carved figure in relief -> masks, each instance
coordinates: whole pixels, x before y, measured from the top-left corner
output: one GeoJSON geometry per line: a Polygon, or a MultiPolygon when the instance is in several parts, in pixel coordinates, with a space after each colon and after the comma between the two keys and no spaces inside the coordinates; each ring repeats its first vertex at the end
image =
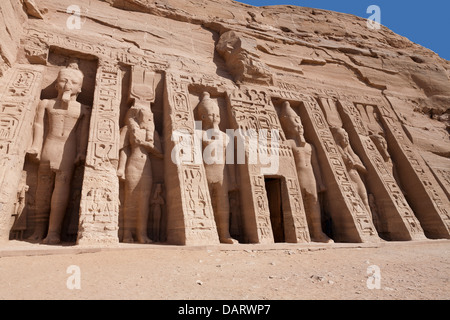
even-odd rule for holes
{"type": "Polygon", "coordinates": [[[14,225],[12,229],[12,232],[16,240],[23,240],[23,234],[27,228],[26,204],[26,195],[29,190],[29,186],[22,182],[17,193],[17,200],[15,206],[14,214],[13,215],[15,219],[14,225]]]}
{"type": "Polygon", "coordinates": [[[212,100],[209,93],[204,92],[200,103],[197,108],[202,123],[203,135],[203,148],[204,152],[208,147],[212,150],[221,150],[221,154],[210,155],[212,159],[204,159],[204,162],[210,194],[220,241],[221,243],[234,244],[238,242],[230,236],[230,231],[229,189],[230,185],[235,188],[236,184],[234,181],[235,177],[231,166],[226,165],[225,157],[225,152],[229,137],[219,129],[220,120],[220,109],[216,102],[212,100]]]}
{"type": "MultiPolygon", "coordinates": [[[[32,146],[28,153],[36,157],[40,163],[38,173],[38,180],[36,196],[36,217],[49,217],[47,237],[43,240],[45,244],[56,244],[60,243],[61,230],[63,221],[70,195],[70,189],[72,176],[75,166],[85,160],[88,140],[90,113],[89,107],[81,104],[76,101],[81,91],[84,76],[76,63],[71,63],[68,67],[60,70],[56,84],[58,95],[56,99],[42,100],[39,105],[34,125],[34,137],[32,146]],[[48,127],[44,128],[45,124],[44,117],[48,117],[48,127]],[[44,141],[44,131],[48,132],[44,141]]],[[[35,231],[29,240],[36,241],[42,240],[46,232],[47,218],[37,222],[35,231]]]]}
{"type": "Polygon", "coordinates": [[[157,184],[156,189],[154,193],[154,195],[151,201],[151,205],[152,205],[154,209],[153,212],[153,234],[155,241],[158,241],[160,238],[161,223],[163,206],[165,205],[165,200],[163,196],[163,185],[161,184],[157,184]]]}
{"type": "Polygon", "coordinates": [[[333,127],[332,131],[340,152],[343,159],[348,173],[367,211],[371,216],[371,208],[370,210],[369,200],[366,187],[361,177],[361,174],[367,174],[367,170],[358,156],[353,150],[350,144],[348,133],[342,128],[333,127]]]}
{"type": "Polygon", "coordinates": [[[301,119],[291,107],[289,102],[285,102],[282,107],[280,119],[281,124],[286,135],[287,140],[285,143],[291,147],[294,157],[301,190],[311,233],[312,240],[316,242],[333,242],[322,230],[320,205],[318,197],[318,193],[326,191],[322,178],[314,146],[306,142],[304,135],[304,130],[301,119]]]}
{"type": "Polygon", "coordinates": [[[149,239],[147,232],[147,228],[153,182],[152,173],[151,157],[163,158],[162,149],[159,135],[155,128],[153,114],[149,105],[141,105],[137,103],[131,107],[126,116],[126,126],[122,132],[123,136],[123,143],[119,165],[118,176],[125,181],[124,208],[123,212],[124,216],[124,229],[123,242],[130,243],[134,242],[133,233],[135,230],[137,243],[146,244],[153,242],[149,239]]]}
{"type": "Polygon", "coordinates": [[[393,172],[393,163],[390,155],[388,151],[388,148],[387,143],[384,137],[380,135],[376,134],[370,136],[371,139],[374,143],[377,149],[382,157],[384,161],[393,172]]]}

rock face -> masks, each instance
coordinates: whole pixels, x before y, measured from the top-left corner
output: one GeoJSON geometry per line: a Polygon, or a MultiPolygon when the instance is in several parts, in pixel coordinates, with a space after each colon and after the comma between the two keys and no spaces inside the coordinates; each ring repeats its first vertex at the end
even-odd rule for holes
{"type": "Polygon", "coordinates": [[[345,14],[292,6],[258,8],[227,0],[216,1],[80,0],[75,6],[71,0],[16,0],[0,2],[0,238],[49,243],[74,242],[83,245],[129,242],[191,245],[224,243],[325,242],[368,242],[450,238],[450,143],[449,138],[450,62],[383,27],[377,31],[367,27],[366,20],[345,14]]]}

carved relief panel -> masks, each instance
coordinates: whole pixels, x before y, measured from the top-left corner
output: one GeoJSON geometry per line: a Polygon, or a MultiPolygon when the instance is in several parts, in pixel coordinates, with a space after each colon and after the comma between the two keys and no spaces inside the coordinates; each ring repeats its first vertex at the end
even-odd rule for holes
{"type": "Polygon", "coordinates": [[[334,226],[333,230],[338,241],[344,241],[346,240],[368,242],[378,241],[377,234],[371,218],[371,214],[359,196],[354,184],[350,177],[343,159],[323,112],[316,100],[311,97],[303,101],[304,106],[301,110],[301,115],[305,122],[305,128],[308,132],[315,133],[310,136],[318,150],[319,163],[324,171],[324,179],[328,189],[327,194],[334,226]],[[341,221],[347,221],[346,225],[341,225],[341,221]]]}
{"type": "Polygon", "coordinates": [[[120,68],[114,61],[100,61],[97,73],[94,103],[92,110],[90,131],[88,148],[82,194],[78,240],[78,244],[105,243],[118,243],[119,211],[119,183],[116,172],[119,158],[119,147],[120,137],[119,130],[120,104],[122,88],[122,80],[120,68]]]}
{"type": "Polygon", "coordinates": [[[166,154],[165,161],[167,186],[171,191],[167,196],[168,206],[168,242],[176,244],[213,244],[219,242],[217,229],[206,177],[206,173],[202,163],[197,161],[201,152],[200,146],[195,143],[195,120],[190,100],[188,87],[191,83],[190,79],[169,72],[166,76],[165,107],[165,128],[174,134],[166,136],[166,154]]]}
{"type": "Polygon", "coordinates": [[[372,210],[373,212],[373,219],[380,234],[390,240],[403,240],[424,239],[425,237],[419,223],[404,196],[394,177],[394,172],[391,158],[385,138],[385,134],[381,125],[378,121],[378,107],[372,105],[361,103],[355,103],[341,99],[339,104],[341,113],[351,133],[356,150],[361,154],[364,163],[367,169],[367,180],[368,191],[374,199],[372,210]],[[378,148],[374,143],[378,143],[378,148]]]}
{"type": "Polygon", "coordinates": [[[263,90],[249,89],[231,91],[228,96],[229,104],[229,109],[235,130],[241,130],[251,138],[252,134],[256,135],[255,139],[260,139],[265,142],[260,143],[252,151],[252,144],[244,146],[246,150],[245,164],[239,166],[241,173],[241,186],[251,185],[247,190],[242,190],[241,198],[246,198],[250,196],[254,201],[244,209],[244,222],[247,234],[254,235],[249,242],[266,242],[270,243],[274,241],[273,229],[278,227],[271,224],[271,217],[274,213],[270,211],[268,197],[272,198],[266,189],[265,178],[280,179],[282,186],[282,195],[284,227],[283,225],[284,238],[286,242],[309,242],[310,238],[301,193],[297,190],[288,187],[289,183],[298,186],[298,179],[296,174],[294,158],[291,149],[283,144],[286,139],[270,96],[263,90]],[[272,164],[275,159],[278,164],[273,171],[267,170],[260,160],[261,153],[271,156],[272,164]],[[255,164],[252,160],[257,160],[255,164]]]}
{"type": "Polygon", "coordinates": [[[20,65],[8,71],[2,79],[2,90],[0,93],[0,205],[0,239],[7,240],[9,236],[9,232],[13,222],[12,216],[15,203],[10,199],[15,199],[21,178],[25,155],[28,148],[31,142],[32,132],[32,125],[35,115],[37,105],[39,101],[35,98],[39,95],[41,85],[43,68],[41,67],[20,65]]]}
{"type": "Polygon", "coordinates": [[[387,139],[392,149],[392,154],[394,162],[398,164],[397,168],[399,178],[406,193],[406,197],[417,218],[420,222],[425,234],[429,238],[450,238],[450,213],[448,209],[450,205],[447,197],[425,162],[406,135],[402,128],[398,119],[394,118],[388,107],[384,106],[380,106],[380,113],[382,122],[386,132],[387,139]]]}

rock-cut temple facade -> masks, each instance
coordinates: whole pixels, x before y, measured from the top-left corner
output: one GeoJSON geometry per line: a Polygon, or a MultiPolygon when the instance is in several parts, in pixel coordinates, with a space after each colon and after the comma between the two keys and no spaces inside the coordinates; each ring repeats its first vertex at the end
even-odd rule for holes
{"type": "Polygon", "coordinates": [[[366,19],[334,12],[291,6],[258,8],[232,1],[66,0],[13,0],[0,2],[0,239],[50,244],[106,245],[120,243],[160,243],[178,245],[251,244],[330,242],[366,243],[450,238],[450,143],[449,138],[450,62],[386,28],[370,28],[366,19]]]}

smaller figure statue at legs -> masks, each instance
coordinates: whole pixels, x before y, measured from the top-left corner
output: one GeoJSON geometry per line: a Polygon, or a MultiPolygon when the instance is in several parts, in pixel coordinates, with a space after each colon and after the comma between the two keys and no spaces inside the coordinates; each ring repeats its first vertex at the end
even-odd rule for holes
{"type": "Polygon", "coordinates": [[[297,172],[304,202],[307,218],[312,240],[316,242],[321,242],[332,243],[333,241],[322,231],[321,214],[321,210],[318,196],[318,192],[324,192],[326,189],[322,181],[322,178],[314,146],[306,142],[304,135],[304,129],[300,118],[290,106],[289,102],[285,102],[282,107],[282,111],[280,120],[287,139],[286,143],[292,148],[296,164],[297,172]]]}
{"type": "Polygon", "coordinates": [[[160,231],[161,227],[162,211],[164,204],[165,206],[165,201],[163,195],[162,196],[163,191],[163,187],[162,184],[157,184],[155,192],[153,197],[151,201],[151,205],[152,205],[154,209],[153,212],[153,236],[155,241],[157,242],[160,240],[160,236],[161,232],[160,231]]]}
{"type": "Polygon", "coordinates": [[[15,210],[13,215],[15,218],[14,227],[13,225],[12,231],[15,240],[23,240],[23,233],[27,230],[27,225],[26,204],[26,195],[29,190],[29,186],[24,183],[22,183],[17,194],[17,201],[15,205],[15,210]]]}

